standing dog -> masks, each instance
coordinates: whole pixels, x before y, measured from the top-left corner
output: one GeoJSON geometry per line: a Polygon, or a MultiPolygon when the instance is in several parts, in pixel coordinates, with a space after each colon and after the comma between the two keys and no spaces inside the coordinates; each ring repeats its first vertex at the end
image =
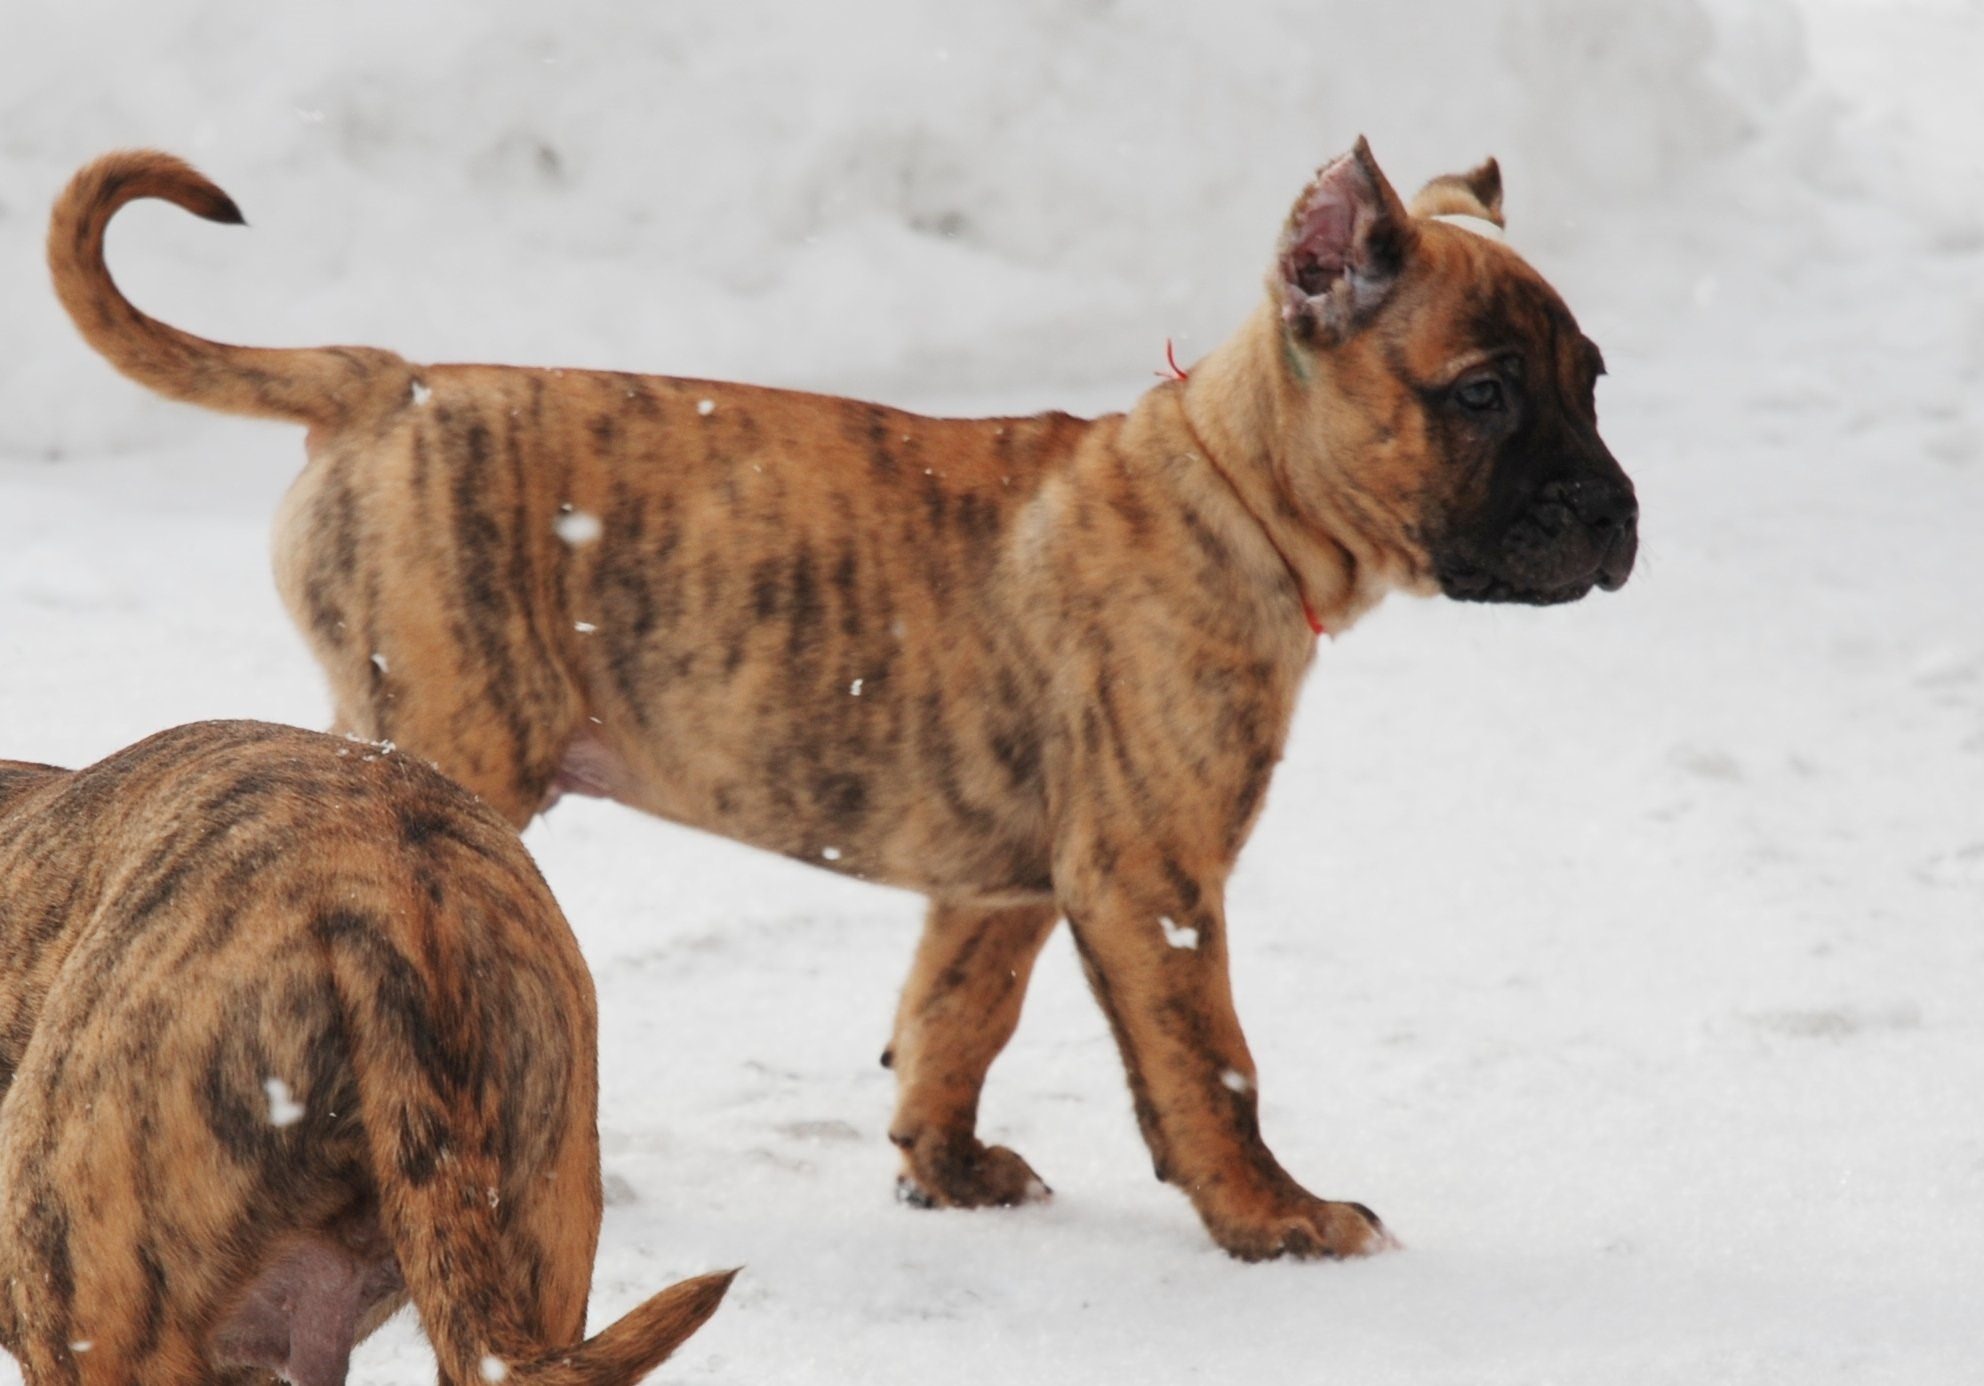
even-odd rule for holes
{"type": "Polygon", "coordinates": [[[1044,1190],[1023,1160],[974,1134],[981,1081],[1014,1028],[1035,954],[1063,914],[1125,1060],[1137,1116],[1161,1177],[1185,1189],[1219,1245],[1244,1258],[1367,1253],[1389,1240],[1366,1208],[1313,1197],[1281,1168],[1258,1133],[1255,1070],[1231,1002],[1223,887],[1263,800],[1319,630],[1342,631],[1392,588],[1473,600],[1560,602],[1625,582],[1636,550],[1636,499],[1595,428],[1596,349],[1546,282],[1505,244],[1437,216],[1501,223],[1496,165],[1434,181],[1408,210],[1362,143],[1318,172],[1289,214],[1260,311],[1184,380],[1157,385],[1125,415],[951,420],[790,391],[610,373],[411,363],[380,349],[258,350],[207,342],[144,316],[117,292],[101,255],[105,223],[131,199],[158,196],[213,221],[239,221],[233,202],[187,165],[160,153],[111,155],[81,171],[57,204],[48,244],[57,291],[86,339],[124,373],[164,394],[212,408],[308,423],[308,462],[277,523],[279,587],[332,680],[339,726],[432,758],[519,826],[565,790],[592,793],[846,873],[924,891],[933,900],[888,1050],[901,1084],[892,1130],[911,1200],[948,1207],[1014,1203],[1044,1190]]]}
{"type": "Polygon", "coordinates": [[[165,732],[81,772],[0,761],[0,1343],[21,1360],[29,1386],[246,1383],[274,1373],[296,1386],[340,1386],[351,1348],[410,1298],[435,1349],[443,1382],[621,1386],[651,1371],[716,1309],[729,1275],[682,1281],[581,1343],[600,1217],[594,991],[569,927],[508,825],[425,765],[365,744],[255,723],[206,723],[165,732]]]}

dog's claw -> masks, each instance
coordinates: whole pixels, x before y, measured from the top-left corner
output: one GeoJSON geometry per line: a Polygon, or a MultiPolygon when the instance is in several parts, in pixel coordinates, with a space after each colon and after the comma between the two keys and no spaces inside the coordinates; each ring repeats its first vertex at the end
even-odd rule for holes
{"type": "Polygon", "coordinates": [[[1003,1146],[985,1146],[972,1137],[955,1138],[923,1138],[900,1142],[907,1167],[897,1180],[897,1201],[916,1208],[958,1208],[1007,1207],[1049,1200],[1053,1191],[1018,1154],[1003,1146]]]}
{"type": "Polygon", "coordinates": [[[1303,1195],[1303,1201],[1282,1208],[1257,1221],[1234,1218],[1208,1219],[1209,1228],[1219,1245],[1238,1260],[1259,1261],[1282,1258],[1336,1260],[1402,1249],[1402,1243],[1385,1227],[1381,1219],[1364,1204],[1348,1202],[1332,1202],[1303,1195]]]}

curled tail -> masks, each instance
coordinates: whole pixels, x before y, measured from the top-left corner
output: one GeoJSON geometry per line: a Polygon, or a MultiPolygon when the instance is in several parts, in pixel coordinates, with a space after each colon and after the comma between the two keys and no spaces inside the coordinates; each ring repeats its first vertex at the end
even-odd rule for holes
{"type": "MultiPolygon", "coordinates": [[[[563,1222],[569,1235],[555,1248],[505,1226],[527,1220],[523,1206],[498,1211],[505,1172],[495,1154],[501,1115],[480,1082],[437,1081],[437,1068],[509,1074],[508,1055],[467,1059],[463,1050],[489,1038],[458,1026],[476,1026],[482,1010],[443,1006],[396,948],[354,915],[321,929],[340,997],[385,1234],[446,1382],[514,1386],[632,1386],[672,1354],[717,1309],[737,1271],[709,1274],[672,1284],[585,1341],[556,1341],[582,1332],[599,1211],[596,1144],[581,1140],[594,1121],[590,1076],[566,1090],[579,1109],[550,1115],[552,1121],[578,1121],[558,1144],[563,1159],[517,1178],[542,1204],[534,1221],[563,1222]],[[461,1015],[454,1028],[441,1019],[452,1011],[461,1015]]],[[[589,1041],[576,1058],[589,1069],[594,1059],[589,1041]]],[[[537,1051],[539,1037],[518,1037],[537,1051]]]]}
{"type": "Polygon", "coordinates": [[[110,218],[127,203],[147,197],[163,199],[209,221],[239,225],[244,220],[231,198],[184,161],[159,151],[125,151],[102,156],[76,174],[55,204],[48,238],[48,259],[57,294],[84,339],[122,373],[164,396],[217,410],[333,427],[399,406],[409,398],[415,374],[407,362],[393,353],[373,348],[262,349],[217,343],[171,327],[141,312],[123,296],[108,273],[102,245],[110,218]]]}

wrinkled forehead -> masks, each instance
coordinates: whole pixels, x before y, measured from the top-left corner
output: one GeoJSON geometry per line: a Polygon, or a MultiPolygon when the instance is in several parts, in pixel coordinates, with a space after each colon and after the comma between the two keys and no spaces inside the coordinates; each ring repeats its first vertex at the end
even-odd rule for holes
{"type": "Polygon", "coordinates": [[[1401,366],[1418,382],[1440,381],[1488,360],[1513,354],[1523,358],[1526,368],[1559,371],[1568,378],[1588,378],[1604,368],[1596,346],[1585,337],[1568,307],[1550,285],[1513,249],[1468,230],[1441,223],[1421,222],[1419,241],[1398,306],[1405,310],[1391,322],[1401,366]]]}

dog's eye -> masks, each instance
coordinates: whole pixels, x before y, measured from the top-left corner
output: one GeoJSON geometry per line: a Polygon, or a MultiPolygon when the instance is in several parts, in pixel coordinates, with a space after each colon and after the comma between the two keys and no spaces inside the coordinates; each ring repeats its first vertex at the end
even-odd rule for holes
{"type": "Polygon", "coordinates": [[[1455,389],[1455,398],[1467,410],[1479,413],[1500,412],[1505,406],[1504,390],[1500,381],[1491,377],[1484,377],[1469,382],[1455,389]]]}

